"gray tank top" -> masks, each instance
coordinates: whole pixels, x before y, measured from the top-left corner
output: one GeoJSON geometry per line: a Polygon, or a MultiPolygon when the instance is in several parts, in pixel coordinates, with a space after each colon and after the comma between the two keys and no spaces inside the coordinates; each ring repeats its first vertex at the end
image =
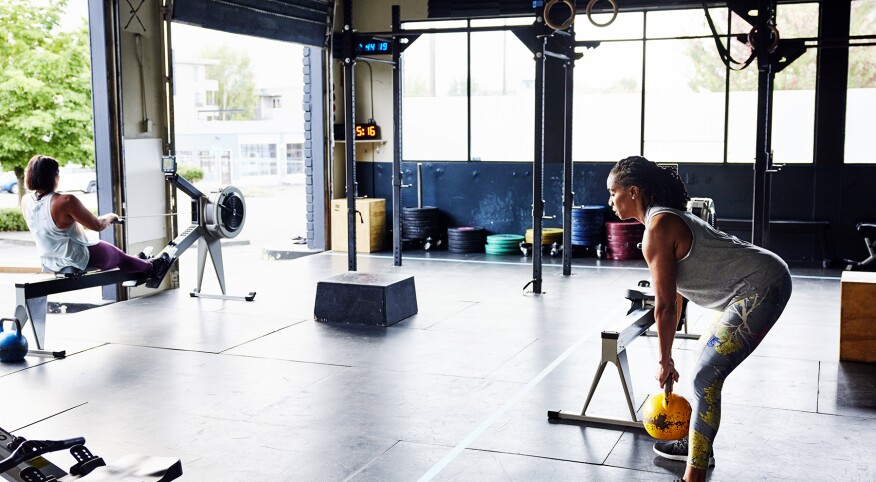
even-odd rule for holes
{"type": "Polygon", "coordinates": [[[666,207],[652,206],[646,213],[645,222],[646,228],[654,216],[660,213],[671,213],[680,217],[686,223],[692,234],[692,245],[686,256],[677,262],[676,284],[678,292],[696,304],[711,309],[722,310],[732,302],[766,288],[788,272],[788,267],[780,257],[769,251],[712,228],[708,223],[688,212],[666,207]]]}

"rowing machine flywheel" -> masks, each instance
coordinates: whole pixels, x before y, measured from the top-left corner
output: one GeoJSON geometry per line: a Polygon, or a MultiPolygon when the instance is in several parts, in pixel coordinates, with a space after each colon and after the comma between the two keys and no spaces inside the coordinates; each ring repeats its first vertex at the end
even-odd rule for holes
{"type": "Polygon", "coordinates": [[[240,190],[232,186],[227,186],[210,193],[204,211],[204,228],[213,235],[220,238],[234,238],[241,232],[246,216],[246,209],[243,195],[240,190]]]}

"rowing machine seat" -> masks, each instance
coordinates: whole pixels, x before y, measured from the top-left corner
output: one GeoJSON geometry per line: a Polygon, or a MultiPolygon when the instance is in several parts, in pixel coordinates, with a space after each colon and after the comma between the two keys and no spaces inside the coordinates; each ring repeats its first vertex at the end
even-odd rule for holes
{"type": "Polygon", "coordinates": [[[66,266],[57,271],[53,271],[46,269],[48,268],[43,267],[44,271],[49,272],[53,272],[57,278],[77,278],[88,272],[88,270],[82,270],[78,268],[71,266],[66,266]]]}

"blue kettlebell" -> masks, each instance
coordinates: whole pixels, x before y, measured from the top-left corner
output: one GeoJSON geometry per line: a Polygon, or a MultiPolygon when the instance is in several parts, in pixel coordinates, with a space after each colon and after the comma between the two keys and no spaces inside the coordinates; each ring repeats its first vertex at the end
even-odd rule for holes
{"type": "Polygon", "coordinates": [[[0,362],[18,362],[23,360],[28,351],[28,341],[21,333],[21,322],[16,318],[2,318],[0,321],[0,362]],[[3,326],[6,321],[12,321],[15,325],[15,330],[7,333],[3,333],[3,326]]]}

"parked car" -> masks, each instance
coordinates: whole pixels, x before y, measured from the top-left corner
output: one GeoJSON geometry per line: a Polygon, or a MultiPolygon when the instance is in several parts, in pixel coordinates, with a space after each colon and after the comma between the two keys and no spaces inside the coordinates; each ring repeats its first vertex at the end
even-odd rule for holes
{"type": "Polygon", "coordinates": [[[87,193],[92,193],[96,191],[96,177],[94,168],[75,164],[68,164],[60,167],[60,181],[57,191],[61,192],[72,191],[81,191],[87,193]]]}
{"type": "Polygon", "coordinates": [[[18,182],[14,172],[5,172],[0,175],[0,191],[3,191],[15,194],[18,192],[18,182]]]}

